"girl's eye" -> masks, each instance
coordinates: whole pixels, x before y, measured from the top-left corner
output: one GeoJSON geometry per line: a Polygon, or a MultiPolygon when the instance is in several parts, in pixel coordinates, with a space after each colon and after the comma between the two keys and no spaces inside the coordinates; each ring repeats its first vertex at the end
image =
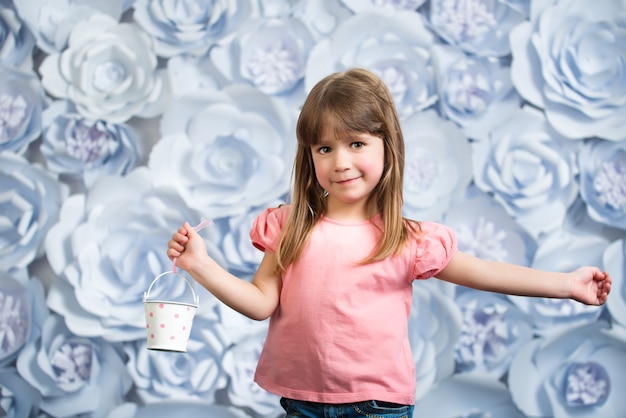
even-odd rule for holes
{"type": "Polygon", "coordinates": [[[357,141],[358,142],[353,142],[351,145],[351,147],[356,149],[361,148],[365,145],[361,142],[357,141]]]}
{"type": "Polygon", "coordinates": [[[326,146],[325,146],[318,148],[318,152],[321,154],[325,154],[329,152],[330,152],[330,147],[326,146]]]}

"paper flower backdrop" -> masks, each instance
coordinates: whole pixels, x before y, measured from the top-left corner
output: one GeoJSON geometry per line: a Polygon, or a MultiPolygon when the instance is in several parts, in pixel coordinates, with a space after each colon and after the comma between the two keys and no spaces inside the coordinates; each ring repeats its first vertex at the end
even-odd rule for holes
{"type": "MultiPolygon", "coordinates": [[[[260,389],[251,379],[267,330],[267,322],[254,322],[230,310],[197,285],[200,303],[185,355],[146,350],[142,296],[154,277],[173,266],[165,253],[167,240],[182,222],[212,218],[215,224],[201,232],[211,256],[236,275],[250,280],[262,256],[250,243],[248,232],[255,215],[288,199],[298,111],[310,88],[325,75],[359,65],[375,72],[390,86],[406,138],[405,214],[413,218],[443,222],[456,229],[461,249],[481,257],[559,271],[592,263],[610,271],[615,283],[606,307],[588,307],[571,301],[512,297],[478,292],[434,280],[415,284],[410,332],[418,379],[416,416],[457,417],[623,417],[626,333],[626,2],[617,0],[426,0],[404,1],[382,0],[108,0],[0,0],[0,417],[160,417],[201,415],[222,418],[276,418],[282,415],[277,397],[260,389]]],[[[182,296],[186,286],[171,283],[158,290],[169,297],[182,296]]]]}

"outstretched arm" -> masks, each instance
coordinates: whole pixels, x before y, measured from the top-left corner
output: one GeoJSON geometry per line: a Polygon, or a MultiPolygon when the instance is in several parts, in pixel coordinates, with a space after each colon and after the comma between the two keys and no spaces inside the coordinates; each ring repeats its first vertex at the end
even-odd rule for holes
{"type": "Polygon", "coordinates": [[[438,274],[437,278],[457,284],[481,290],[513,295],[555,298],[570,298],[589,305],[601,305],[605,303],[609,293],[612,280],[607,272],[602,272],[596,267],[582,267],[572,272],[551,272],[500,262],[486,261],[458,251],[453,257],[445,268],[438,274]]]}
{"type": "Polygon", "coordinates": [[[274,271],[274,253],[267,251],[251,283],[233,275],[216,263],[207,253],[203,239],[197,234],[189,224],[185,223],[172,237],[168,244],[167,253],[170,259],[175,259],[178,267],[188,272],[192,278],[224,303],[235,310],[252,319],[261,320],[268,318],[274,311],[278,305],[282,282],[279,274],[274,271]]]}

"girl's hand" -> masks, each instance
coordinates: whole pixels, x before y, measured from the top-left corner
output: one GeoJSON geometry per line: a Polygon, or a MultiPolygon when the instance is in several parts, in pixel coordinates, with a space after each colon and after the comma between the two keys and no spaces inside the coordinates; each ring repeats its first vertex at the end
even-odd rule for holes
{"type": "Polygon", "coordinates": [[[185,222],[183,226],[178,229],[172,236],[171,240],[168,243],[167,255],[177,266],[186,271],[190,269],[194,264],[198,262],[199,258],[206,255],[206,246],[203,240],[189,223],[185,222]]]}
{"type": "Polygon", "coordinates": [[[571,298],[585,304],[592,305],[601,305],[605,303],[610,292],[612,280],[607,272],[601,272],[598,268],[592,267],[583,267],[571,273],[572,277],[571,282],[571,298]]]}

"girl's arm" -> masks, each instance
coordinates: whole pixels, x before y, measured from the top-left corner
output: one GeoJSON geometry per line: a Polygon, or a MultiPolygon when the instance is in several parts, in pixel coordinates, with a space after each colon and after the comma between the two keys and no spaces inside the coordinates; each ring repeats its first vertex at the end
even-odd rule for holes
{"type": "Polygon", "coordinates": [[[507,263],[486,261],[458,251],[453,257],[445,268],[438,274],[437,278],[457,284],[481,290],[513,295],[555,298],[570,298],[589,305],[600,305],[606,302],[610,289],[612,280],[607,272],[602,272],[596,267],[582,267],[572,272],[550,272],[507,263]]]}
{"type": "Polygon", "coordinates": [[[279,274],[275,272],[274,253],[267,251],[251,283],[233,275],[216,263],[207,253],[204,241],[189,224],[185,223],[172,237],[168,244],[168,249],[167,253],[170,259],[175,259],[178,267],[188,272],[193,279],[228,306],[248,317],[257,320],[264,320],[272,314],[278,305],[282,282],[279,274]]]}

